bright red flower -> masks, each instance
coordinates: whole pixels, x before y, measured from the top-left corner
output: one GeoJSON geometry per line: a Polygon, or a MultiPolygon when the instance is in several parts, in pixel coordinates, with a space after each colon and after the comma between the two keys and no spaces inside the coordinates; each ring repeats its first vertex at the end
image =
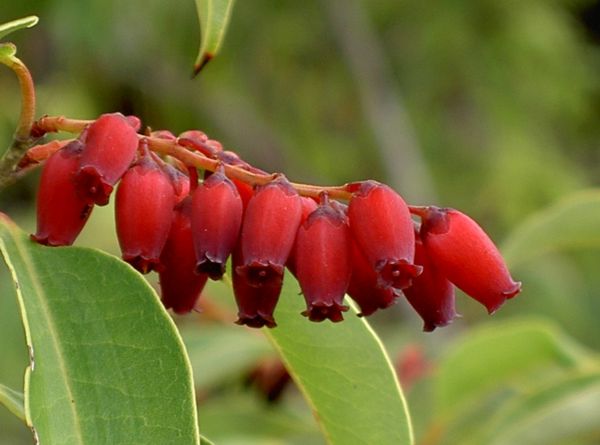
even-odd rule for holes
{"type": "MultiPolygon", "coordinates": [[[[304,223],[310,214],[317,209],[318,205],[316,201],[311,198],[305,197],[301,197],[301,202],[302,206],[300,227],[304,223]]],[[[295,277],[296,275],[297,239],[295,239],[294,245],[286,263],[286,266],[295,277]]]]}
{"type": "Polygon", "coordinates": [[[117,234],[124,260],[131,264],[142,273],[147,273],[160,265],[160,255],[168,236],[172,219],[172,213],[175,203],[175,192],[170,178],[164,171],[149,155],[145,154],[123,177],[117,190],[115,206],[115,214],[117,234]]]}
{"type": "Polygon", "coordinates": [[[401,294],[400,291],[390,286],[382,287],[378,287],[378,275],[364,255],[361,251],[356,242],[353,242],[351,247],[352,269],[351,277],[347,292],[350,296],[359,306],[361,310],[360,316],[366,316],[370,315],[379,309],[384,309],[394,304],[401,294]]]}
{"type": "Polygon", "coordinates": [[[237,242],[242,221],[243,205],[239,194],[234,184],[226,177],[222,171],[218,170],[201,183],[193,193],[192,224],[193,238],[197,261],[197,271],[208,274],[210,278],[216,280],[220,279],[225,271],[225,266],[227,259],[233,250],[237,242]]]}
{"type": "Polygon", "coordinates": [[[30,237],[39,243],[55,246],[72,244],[83,228],[94,206],[78,195],[74,182],[74,177],[79,165],[79,161],[83,147],[82,143],[77,140],[70,143],[55,153],[46,161],[42,171],[37,198],[37,232],[30,237]]]}
{"type": "Polygon", "coordinates": [[[420,233],[429,258],[433,263],[450,281],[467,294],[486,306],[488,312],[492,313],[500,307],[506,299],[511,298],[520,292],[521,284],[513,280],[499,251],[492,241],[479,225],[468,216],[456,210],[431,206],[426,208],[421,215],[422,221],[420,233]]]}
{"type": "Polygon", "coordinates": [[[162,267],[159,273],[159,280],[161,291],[161,298],[164,305],[167,309],[172,308],[174,312],[181,314],[190,312],[194,307],[208,279],[207,274],[195,274],[196,260],[192,239],[191,218],[191,197],[188,197],[175,207],[170,232],[160,257],[162,267]]]}
{"type": "Polygon", "coordinates": [[[437,327],[442,327],[451,323],[457,315],[455,309],[455,295],[454,286],[438,268],[435,263],[429,256],[418,234],[417,233],[416,238],[415,263],[423,267],[423,272],[417,277],[413,281],[412,285],[408,288],[404,289],[403,292],[412,306],[422,318],[424,322],[423,330],[428,332],[432,331],[437,327]]]}
{"type": "Polygon", "coordinates": [[[301,218],[302,207],[300,198],[296,191],[283,176],[263,186],[257,188],[246,209],[243,222],[240,241],[243,261],[236,269],[237,273],[242,274],[250,285],[258,287],[270,282],[282,282],[284,266],[290,254],[301,218]]]}
{"type": "Polygon", "coordinates": [[[100,205],[105,205],[109,202],[109,198],[114,186],[128,168],[133,160],[138,146],[138,137],[135,129],[131,124],[129,120],[119,113],[102,115],[88,127],[84,145],[84,149],[81,156],[80,167],[75,179],[80,195],[90,202],[100,205]]]}
{"type": "Polygon", "coordinates": [[[412,279],[420,274],[421,268],[413,264],[414,256],[414,236],[413,223],[407,205],[399,195],[386,185],[373,181],[367,181],[359,184],[350,202],[348,212],[351,230],[355,240],[372,267],[378,273],[378,287],[382,288],[390,286],[400,290],[410,286],[412,279]]]}
{"type": "Polygon", "coordinates": [[[298,230],[296,245],[296,274],[305,299],[307,304],[307,310],[302,313],[312,321],[322,321],[326,319],[336,322],[343,320],[342,312],[347,311],[348,307],[343,304],[343,299],[349,284],[352,268],[350,255],[352,239],[350,235],[347,218],[343,213],[331,207],[326,199],[305,221],[298,230]]]}

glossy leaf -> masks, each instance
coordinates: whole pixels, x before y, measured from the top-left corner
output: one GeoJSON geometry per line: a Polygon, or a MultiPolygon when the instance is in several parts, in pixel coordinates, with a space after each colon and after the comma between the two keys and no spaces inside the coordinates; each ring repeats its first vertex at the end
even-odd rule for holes
{"type": "Polygon", "coordinates": [[[24,397],[22,393],[13,390],[4,385],[0,384],[0,404],[2,404],[11,412],[16,416],[25,422],[24,397]]]}
{"type": "Polygon", "coordinates": [[[196,6],[201,28],[201,43],[198,55],[194,65],[194,75],[198,74],[203,67],[215,56],[221,47],[233,8],[234,0],[196,0],[196,6]]]}
{"type": "Polygon", "coordinates": [[[533,372],[539,381],[543,376],[540,371],[573,369],[584,365],[590,360],[583,350],[564,336],[552,325],[541,321],[531,320],[523,320],[500,323],[491,323],[487,326],[473,330],[450,351],[440,365],[435,383],[435,398],[441,416],[456,416],[461,410],[470,406],[481,396],[495,390],[500,391],[519,379],[524,379],[533,372]]]}
{"type": "Polygon", "coordinates": [[[30,352],[30,363],[25,376],[25,414],[27,423],[35,430],[37,439],[44,444],[70,444],[93,443],[129,444],[134,437],[136,443],[153,444],[199,444],[199,437],[191,371],[182,343],[170,318],[164,310],[156,295],[142,277],[121,261],[102,252],[83,248],[51,248],[35,244],[5,216],[0,214],[0,248],[14,280],[30,352]]]}
{"type": "Polygon", "coordinates": [[[520,225],[505,242],[502,250],[505,258],[511,267],[530,260],[549,252],[565,249],[584,248],[600,248],[600,198],[600,190],[588,190],[574,194],[550,207],[532,216],[520,225]]]}
{"type": "Polygon", "coordinates": [[[39,19],[37,16],[28,16],[23,18],[11,21],[0,25],[0,39],[11,33],[20,29],[29,28],[33,27],[38,23],[39,19]]]}
{"type": "Polygon", "coordinates": [[[288,276],[286,285],[279,301],[275,315],[278,326],[265,332],[279,352],[289,372],[311,406],[327,440],[332,444],[412,444],[413,440],[410,419],[406,403],[391,363],[380,341],[364,318],[357,318],[355,308],[345,314],[345,321],[335,324],[328,321],[319,323],[312,323],[299,314],[306,308],[303,299],[299,294],[297,283],[288,276]]]}

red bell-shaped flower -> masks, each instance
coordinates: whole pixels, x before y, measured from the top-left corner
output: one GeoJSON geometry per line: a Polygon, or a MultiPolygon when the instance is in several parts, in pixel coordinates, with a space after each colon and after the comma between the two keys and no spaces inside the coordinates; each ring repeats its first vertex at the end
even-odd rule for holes
{"type": "Polygon", "coordinates": [[[246,209],[242,226],[240,241],[243,261],[236,269],[237,273],[243,275],[251,286],[262,286],[267,283],[282,282],[284,267],[291,251],[301,218],[301,200],[296,191],[283,176],[265,185],[257,188],[246,209]]]}
{"type": "Polygon", "coordinates": [[[242,221],[243,205],[239,194],[234,184],[225,175],[222,170],[217,170],[200,184],[193,193],[192,226],[193,238],[197,261],[196,270],[200,273],[207,273],[211,279],[219,280],[225,271],[225,266],[227,259],[233,250],[237,242],[242,221]]]}
{"type": "Polygon", "coordinates": [[[492,313],[500,307],[507,298],[511,298],[520,292],[521,283],[513,280],[500,253],[492,241],[479,225],[468,216],[454,209],[448,209],[431,206],[426,208],[419,214],[422,218],[420,233],[428,255],[431,261],[450,281],[467,294],[486,306],[488,312],[492,313]]]}
{"type": "Polygon", "coordinates": [[[123,177],[117,190],[115,206],[117,234],[124,260],[131,264],[143,274],[157,268],[160,263],[160,255],[169,233],[175,201],[175,192],[170,178],[158,164],[146,153],[123,177]]]}
{"type": "Polygon", "coordinates": [[[282,280],[280,279],[265,281],[262,286],[258,287],[249,282],[247,275],[240,274],[237,270],[244,264],[240,246],[234,250],[232,257],[232,278],[234,294],[238,309],[238,317],[237,324],[258,328],[265,326],[272,328],[277,326],[273,315],[282,287],[282,280]]]}
{"type": "Polygon", "coordinates": [[[322,321],[326,319],[336,322],[343,320],[342,312],[347,311],[348,307],[342,304],[348,286],[352,269],[351,260],[351,245],[352,241],[346,215],[330,206],[325,196],[323,203],[307,219],[298,230],[296,244],[296,274],[305,299],[307,304],[307,310],[302,313],[312,321],[322,321]]]}
{"type": "MultiPolygon", "coordinates": [[[[301,197],[302,210],[301,211],[301,219],[300,226],[304,223],[310,214],[317,209],[318,205],[316,201],[311,198],[305,197],[301,197]]],[[[296,275],[296,268],[297,246],[297,236],[294,245],[286,263],[286,266],[295,277],[296,275]]]]}
{"type": "Polygon", "coordinates": [[[438,268],[435,263],[431,260],[418,234],[416,234],[415,257],[415,263],[423,267],[423,272],[417,277],[413,281],[412,285],[408,288],[404,289],[403,292],[412,306],[422,318],[424,322],[423,330],[427,332],[431,332],[437,327],[442,327],[451,323],[457,315],[455,309],[455,295],[454,286],[438,268]]]}
{"type": "Polygon", "coordinates": [[[208,279],[207,274],[195,274],[196,260],[192,239],[191,216],[191,197],[188,197],[175,207],[170,232],[160,257],[162,267],[159,273],[159,280],[162,302],[167,309],[172,308],[174,312],[181,314],[190,312],[194,307],[208,279]]]}
{"type": "Polygon", "coordinates": [[[88,127],[84,145],[84,149],[81,156],[80,167],[75,179],[80,195],[90,202],[100,205],[106,205],[114,186],[128,168],[133,160],[138,146],[138,137],[135,129],[131,124],[129,120],[119,113],[102,115],[88,127]]]}
{"type": "Polygon", "coordinates": [[[370,315],[379,309],[384,309],[394,304],[401,294],[400,291],[390,286],[382,287],[378,287],[378,275],[377,273],[363,254],[355,241],[353,241],[351,250],[352,266],[352,272],[350,281],[347,292],[350,296],[359,306],[361,310],[358,316],[366,316],[370,315]]]}
{"type": "Polygon", "coordinates": [[[64,245],[71,245],[82,230],[94,206],[78,195],[74,182],[74,176],[79,166],[80,155],[83,148],[82,143],[76,140],[70,143],[55,153],[46,161],[42,171],[37,198],[37,232],[30,237],[41,244],[57,246],[64,245]]]}
{"type": "Polygon", "coordinates": [[[182,172],[171,165],[165,163],[164,169],[167,174],[172,182],[175,193],[175,202],[176,204],[182,201],[190,194],[190,177],[182,172]]]}
{"type": "Polygon", "coordinates": [[[410,286],[412,279],[420,273],[421,267],[413,264],[414,256],[414,236],[413,223],[407,205],[399,195],[386,185],[373,181],[366,181],[359,185],[350,202],[348,212],[351,230],[355,240],[367,259],[378,275],[378,286],[383,288],[389,286],[400,290],[410,286]]]}

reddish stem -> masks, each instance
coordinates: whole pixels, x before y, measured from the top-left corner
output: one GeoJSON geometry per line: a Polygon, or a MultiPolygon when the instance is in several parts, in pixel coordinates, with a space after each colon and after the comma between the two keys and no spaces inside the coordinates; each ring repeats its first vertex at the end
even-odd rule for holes
{"type": "MultiPolygon", "coordinates": [[[[210,153],[210,146],[203,147],[198,152],[193,152],[181,145],[176,141],[139,135],[147,140],[148,146],[154,152],[174,157],[178,159],[188,166],[211,171],[215,171],[222,162],[207,156],[204,152],[210,153]]],[[[35,129],[41,133],[64,131],[72,133],[77,133],[82,131],[94,121],[70,119],[63,116],[50,117],[46,115],[35,124],[35,129]]],[[[318,198],[321,193],[325,192],[332,198],[349,200],[352,195],[347,185],[337,186],[321,186],[297,183],[290,183],[300,195],[309,197],[318,198]]],[[[263,185],[273,180],[278,174],[267,174],[248,171],[244,166],[236,166],[228,164],[223,164],[225,173],[228,177],[237,179],[251,185],[263,185]]],[[[198,150],[198,143],[193,147],[198,150]]]]}

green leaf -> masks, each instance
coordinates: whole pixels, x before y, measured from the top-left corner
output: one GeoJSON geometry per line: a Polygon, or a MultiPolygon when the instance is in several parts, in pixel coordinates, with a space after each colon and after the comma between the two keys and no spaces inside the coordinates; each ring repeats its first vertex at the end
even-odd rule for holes
{"type": "Polygon", "coordinates": [[[217,53],[221,47],[233,8],[234,0],[196,0],[196,6],[201,28],[201,43],[198,55],[194,65],[194,75],[197,75],[200,71],[217,53]]]}
{"type": "Polygon", "coordinates": [[[43,444],[71,444],[94,443],[128,444],[132,443],[157,444],[198,444],[200,440],[190,366],[175,326],[146,281],[129,266],[117,259],[101,252],[84,248],[50,248],[34,243],[4,215],[0,214],[0,249],[14,280],[30,352],[30,363],[25,376],[25,412],[27,424],[34,428],[38,441],[43,444]]]}
{"type": "Polygon", "coordinates": [[[207,438],[203,436],[200,436],[200,445],[214,445],[214,443],[207,438]]]}
{"type": "Polygon", "coordinates": [[[491,323],[485,327],[471,330],[468,335],[452,349],[440,365],[435,384],[435,395],[440,414],[444,416],[455,416],[462,410],[469,407],[481,396],[492,391],[501,391],[514,382],[533,374],[535,379],[540,380],[545,376],[541,373],[586,366],[591,360],[579,346],[573,343],[551,324],[536,320],[521,320],[501,323],[491,323]]]}
{"type": "Polygon", "coordinates": [[[482,436],[472,443],[483,443],[493,445],[511,445],[515,444],[542,445],[560,444],[567,440],[571,440],[583,437],[600,437],[600,373],[590,373],[573,375],[517,399],[502,410],[482,436]]]}
{"type": "Polygon", "coordinates": [[[600,195],[600,190],[588,190],[574,194],[552,206],[530,217],[514,231],[504,244],[502,251],[508,263],[513,266],[525,262],[530,261],[543,254],[563,249],[584,248],[600,248],[600,195]]]}
{"type": "Polygon", "coordinates": [[[26,17],[9,22],[0,25],[0,39],[11,33],[20,29],[29,28],[33,27],[38,23],[39,19],[37,16],[28,16],[26,17]]]}
{"type": "Polygon", "coordinates": [[[202,408],[201,423],[204,431],[219,444],[224,443],[228,444],[237,440],[243,439],[242,443],[291,443],[322,444],[324,440],[309,412],[302,406],[285,402],[289,400],[279,400],[276,406],[266,403],[262,398],[256,397],[255,391],[240,391],[236,388],[230,391],[221,391],[218,397],[208,398],[204,400],[202,408]]]}
{"type": "Polygon", "coordinates": [[[25,422],[24,397],[22,393],[13,390],[1,384],[0,385],[0,404],[2,404],[11,412],[16,416],[25,422]]]}
{"type": "MultiPolygon", "coordinates": [[[[304,299],[299,295],[298,285],[285,285],[275,315],[278,326],[265,332],[279,352],[289,372],[312,408],[329,443],[342,445],[377,444],[413,444],[413,436],[408,409],[394,370],[381,342],[364,318],[358,318],[354,309],[346,313],[344,322],[335,324],[330,322],[312,323],[299,314],[305,309],[304,299]]],[[[293,280],[288,276],[288,284],[293,280]]]]}
{"type": "Polygon", "coordinates": [[[213,326],[208,325],[203,327],[195,326],[181,331],[194,372],[194,381],[197,389],[213,387],[227,380],[232,380],[255,365],[262,358],[273,355],[272,347],[259,332],[249,332],[245,329],[228,326],[217,325],[213,326]]]}

